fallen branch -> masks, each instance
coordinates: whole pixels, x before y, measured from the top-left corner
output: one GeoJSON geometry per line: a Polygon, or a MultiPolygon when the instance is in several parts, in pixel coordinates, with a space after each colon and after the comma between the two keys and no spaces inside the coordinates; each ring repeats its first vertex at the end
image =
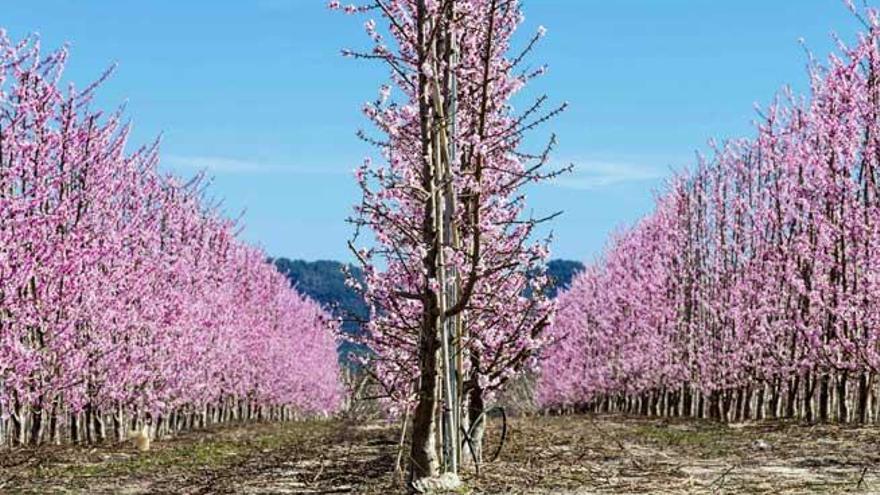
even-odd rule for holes
{"type": "Polygon", "coordinates": [[[722,488],[728,474],[734,470],[738,465],[734,464],[727,469],[719,476],[708,485],[707,488],[715,487],[711,490],[715,493],[722,488]]]}
{"type": "Polygon", "coordinates": [[[862,470],[856,486],[857,489],[861,489],[866,474],[870,466],[866,465],[865,465],[862,470]]]}
{"type": "Polygon", "coordinates": [[[592,416],[587,416],[589,422],[594,429],[599,432],[600,436],[605,439],[609,439],[615,443],[619,448],[632,462],[638,469],[644,469],[644,467],[621,441],[617,438],[609,435],[597,424],[592,416]]]}

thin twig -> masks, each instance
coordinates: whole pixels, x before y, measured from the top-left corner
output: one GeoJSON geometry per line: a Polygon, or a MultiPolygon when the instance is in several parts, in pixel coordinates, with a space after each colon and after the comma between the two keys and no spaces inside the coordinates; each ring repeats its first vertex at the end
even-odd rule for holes
{"type": "Polygon", "coordinates": [[[403,477],[402,460],[403,454],[405,447],[405,442],[407,425],[409,414],[409,409],[407,406],[405,413],[402,423],[401,428],[400,438],[398,444],[398,451],[396,461],[395,469],[395,473],[399,473],[401,477],[401,481],[403,481],[403,477]]]}
{"type": "Polygon", "coordinates": [[[643,466],[622,442],[617,438],[608,434],[597,424],[595,420],[592,416],[588,416],[589,421],[592,426],[598,431],[603,438],[612,440],[618,447],[633,463],[638,469],[643,469],[643,466]]]}
{"type": "Polygon", "coordinates": [[[869,465],[865,465],[862,470],[859,479],[858,478],[856,489],[861,489],[866,474],[869,468],[869,465]]]}
{"type": "Polygon", "coordinates": [[[725,481],[728,474],[734,470],[737,466],[737,464],[733,464],[727,469],[719,476],[708,485],[708,487],[714,487],[712,491],[715,493],[723,487],[725,481]]]}
{"type": "Polygon", "coordinates": [[[316,483],[318,479],[323,472],[325,467],[325,459],[323,455],[320,458],[320,464],[318,472],[316,474],[311,481],[311,485],[312,484],[316,483]]]}

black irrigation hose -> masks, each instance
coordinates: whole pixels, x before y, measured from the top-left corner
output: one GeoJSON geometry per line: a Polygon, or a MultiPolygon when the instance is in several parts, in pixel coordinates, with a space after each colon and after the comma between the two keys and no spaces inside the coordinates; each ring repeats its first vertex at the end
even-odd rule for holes
{"type": "Polygon", "coordinates": [[[503,448],[507,434],[507,416],[504,408],[499,405],[483,411],[471,425],[466,432],[462,426],[461,431],[464,435],[464,439],[468,446],[475,464],[477,477],[480,473],[480,464],[475,453],[472,436],[474,428],[482,421],[484,420],[486,415],[494,411],[500,411],[502,418],[502,430],[500,442],[496,450],[488,462],[493,462],[498,459],[503,448]]]}
{"type": "Polygon", "coordinates": [[[504,408],[500,406],[496,406],[496,407],[490,410],[496,409],[501,412],[502,418],[502,432],[500,441],[499,445],[490,462],[494,462],[499,458],[506,439],[507,433],[507,419],[506,412],[504,408]]]}

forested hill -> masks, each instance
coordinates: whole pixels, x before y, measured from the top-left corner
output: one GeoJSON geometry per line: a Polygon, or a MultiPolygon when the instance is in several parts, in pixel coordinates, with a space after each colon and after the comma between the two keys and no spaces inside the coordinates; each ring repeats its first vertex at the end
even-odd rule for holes
{"type": "MultiPolygon", "coordinates": [[[[332,311],[335,315],[344,319],[344,329],[349,332],[355,332],[359,326],[355,320],[368,318],[368,309],[363,300],[357,292],[345,284],[345,276],[342,270],[344,265],[338,261],[322,260],[314,261],[292,260],[285,258],[276,258],[274,262],[279,271],[287,276],[291,283],[302,293],[321,303],[324,307],[332,311]]],[[[359,267],[349,266],[352,274],[359,278],[363,275],[359,267]]]]}
{"type": "MultiPolygon", "coordinates": [[[[337,261],[324,260],[314,261],[292,260],[285,258],[278,258],[273,261],[278,269],[290,279],[292,285],[296,286],[301,292],[316,300],[339,317],[344,319],[344,329],[351,333],[358,331],[358,325],[354,319],[367,319],[368,310],[362,298],[352,289],[345,285],[345,276],[342,272],[343,264],[337,261]]],[[[585,267],[579,262],[558,259],[548,262],[548,271],[556,282],[550,289],[550,293],[553,297],[560,290],[568,287],[574,275],[585,267]]],[[[355,276],[360,277],[362,273],[358,267],[349,266],[355,276]]]]}
{"type": "Polygon", "coordinates": [[[584,265],[578,261],[559,259],[549,261],[547,267],[549,273],[554,281],[554,285],[549,288],[549,293],[553,298],[557,295],[559,291],[566,289],[570,286],[573,277],[584,269],[584,265]]]}

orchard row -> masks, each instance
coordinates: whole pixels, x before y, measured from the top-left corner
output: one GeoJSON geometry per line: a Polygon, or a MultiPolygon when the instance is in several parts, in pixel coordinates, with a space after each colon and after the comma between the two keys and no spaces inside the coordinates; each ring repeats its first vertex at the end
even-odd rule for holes
{"type": "Polygon", "coordinates": [[[714,146],[714,155],[671,179],[651,215],[613,237],[601,259],[578,277],[561,301],[552,337],[557,342],[545,352],[539,399],[545,406],[559,408],[605,408],[647,413],[689,414],[728,419],[774,416],[865,421],[878,418],[875,379],[880,368],[880,96],[880,28],[875,11],[865,12],[866,31],[853,46],[843,46],[825,65],[811,63],[811,96],[800,99],[785,93],[761,115],[754,138],[714,146]]]}
{"type": "Polygon", "coordinates": [[[67,52],[41,53],[36,39],[14,43],[0,32],[0,444],[98,440],[108,435],[106,422],[112,421],[119,436],[144,423],[170,430],[227,419],[325,413],[338,408],[342,395],[337,366],[334,323],[317,304],[296,293],[259,250],[236,239],[237,226],[203,199],[204,180],[198,178],[186,183],[159,171],[156,145],[127,152],[128,128],[119,112],[105,114],[91,107],[96,84],[79,91],[61,84],[67,52]]]}

